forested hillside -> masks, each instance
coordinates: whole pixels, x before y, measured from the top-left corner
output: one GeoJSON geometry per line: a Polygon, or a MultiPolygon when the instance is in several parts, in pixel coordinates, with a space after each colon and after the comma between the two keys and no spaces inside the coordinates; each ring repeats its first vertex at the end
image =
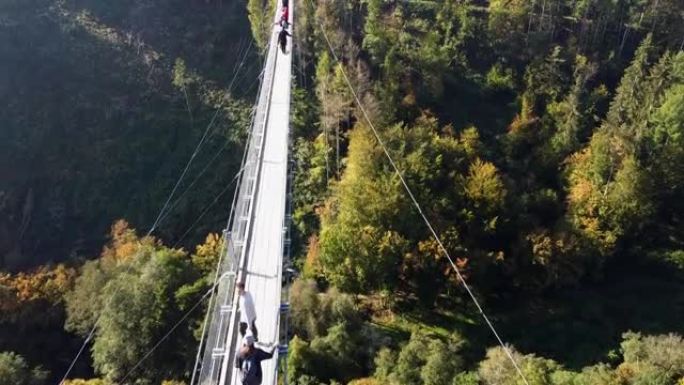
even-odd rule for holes
{"type": "Polygon", "coordinates": [[[376,130],[433,227],[507,343],[529,384],[680,384],[684,373],[682,337],[684,316],[682,171],[684,122],[684,4],[680,1],[601,0],[492,1],[300,1],[295,29],[298,84],[295,123],[295,213],[302,278],[291,292],[295,337],[289,358],[288,379],[297,384],[347,383],[360,384],[502,385],[524,383],[477,311],[450,264],[414,206],[374,134],[376,130]]]}
{"type": "MultiPolygon", "coordinates": [[[[208,233],[225,227],[234,185],[229,184],[238,171],[260,69],[260,49],[253,43],[245,3],[231,0],[193,1],[165,0],[0,0],[0,223],[0,385],[58,384],[99,315],[100,324],[69,377],[119,380],[199,298],[209,288],[204,277],[209,275],[222,240],[208,233]],[[201,145],[151,237],[146,236],[200,141],[201,145]]],[[[201,306],[165,346],[167,353],[153,357],[130,377],[138,383],[156,383],[185,377],[197,343],[194,333],[202,313],[201,306]]]]}
{"type": "MultiPolygon", "coordinates": [[[[293,385],[684,385],[684,374],[684,44],[684,4],[679,0],[288,0],[295,4],[293,128],[295,261],[299,276],[289,289],[291,340],[280,375],[293,385]],[[378,137],[509,350],[501,348],[406,192],[378,137]]],[[[0,384],[36,385],[57,383],[82,345],[86,348],[64,385],[188,385],[206,299],[223,240],[213,233],[224,225],[231,190],[225,188],[237,171],[260,63],[275,3],[268,0],[0,0],[0,273],[0,384]],[[193,162],[153,235],[147,234],[189,159],[193,162]]]]}
{"type": "MultiPolygon", "coordinates": [[[[244,55],[246,63],[253,63],[260,53],[252,44],[245,5],[237,1],[192,1],[2,0],[0,4],[0,145],[0,268],[30,267],[40,263],[96,254],[105,240],[104,236],[115,219],[124,217],[141,229],[150,227],[208,124],[212,123],[207,140],[188,174],[194,178],[220,148],[226,148],[186,197],[175,206],[159,230],[165,239],[176,242],[201,210],[219,193],[237,170],[251,102],[259,69],[253,65],[243,66],[233,82],[234,70],[244,55]]],[[[218,229],[225,218],[225,210],[209,213],[209,222],[191,237],[196,242],[210,229],[218,229]]],[[[179,186],[179,193],[189,186],[192,177],[179,186]]],[[[221,202],[225,208],[230,193],[221,202]]]]}

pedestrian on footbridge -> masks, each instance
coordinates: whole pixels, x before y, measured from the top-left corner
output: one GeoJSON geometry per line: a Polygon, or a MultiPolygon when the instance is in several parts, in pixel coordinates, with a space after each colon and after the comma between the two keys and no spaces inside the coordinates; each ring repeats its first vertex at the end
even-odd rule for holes
{"type": "MultiPolygon", "coordinates": [[[[281,22],[285,21],[286,26],[289,21],[289,9],[287,6],[283,6],[285,7],[282,7],[281,16],[281,22]]],[[[286,27],[287,29],[287,26],[286,27]]]]}
{"type": "Polygon", "coordinates": [[[261,361],[272,358],[276,347],[274,344],[271,344],[271,349],[270,353],[259,348],[255,347],[255,340],[251,335],[247,335],[243,340],[243,344],[236,358],[235,367],[240,370],[241,382],[244,385],[261,385],[263,376],[261,365],[261,361]]]}
{"type": "Polygon", "coordinates": [[[258,332],[255,324],[256,318],[256,313],[253,299],[250,293],[245,290],[245,282],[238,282],[236,285],[239,297],[240,321],[239,329],[241,337],[245,337],[248,326],[250,329],[254,340],[258,340],[258,332]]]}
{"type": "Polygon", "coordinates": [[[282,50],[283,54],[286,54],[287,37],[289,36],[293,36],[284,28],[282,28],[278,36],[278,41],[282,50]]]}
{"type": "Polygon", "coordinates": [[[275,25],[279,25],[281,28],[285,29],[289,28],[289,17],[288,8],[283,6],[281,16],[279,20],[275,25]]]}

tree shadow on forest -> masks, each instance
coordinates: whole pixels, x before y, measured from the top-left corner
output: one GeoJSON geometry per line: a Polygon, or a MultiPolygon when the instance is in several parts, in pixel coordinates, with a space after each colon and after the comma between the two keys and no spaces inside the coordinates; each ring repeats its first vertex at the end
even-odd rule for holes
{"type": "MultiPolygon", "coordinates": [[[[679,271],[660,266],[615,263],[607,267],[605,277],[601,283],[583,284],[573,289],[560,289],[541,296],[520,295],[519,299],[511,299],[510,295],[497,298],[479,296],[485,312],[504,341],[525,354],[534,354],[555,360],[570,369],[578,370],[583,367],[603,362],[610,362],[610,353],[618,352],[622,334],[631,331],[652,335],[674,333],[684,335],[684,275],[679,271]]],[[[454,332],[462,334],[469,342],[463,354],[469,364],[475,365],[484,358],[487,348],[497,346],[498,342],[470,300],[463,294],[459,297],[442,297],[439,301],[450,305],[428,310],[419,307],[414,301],[403,301],[397,306],[404,325],[394,324],[387,327],[387,333],[401,339],[408,339],[410,329],[439,334],[454,332]]]]}
{"type": "MultiPolygon", "coordinates": [[[[239,53],[245,49],[252,40],[251,31],[245,4],[237,0],[163,0],[159,1],[145,0],[119,0],[115,2],[95,0],[65,0],[66,7],[75,12],[85,11],[107,26],[127,34],[160,52],[172,61],[176,58],[183,58],[190,69],[199,74],[204,79],[226,86],[231,82],[233,68],[239,53]]],[[[252,44],[251,53],[247,58],[244,76],[236,80],[236,90],[239,95],[246,92],[261,69],[256,63],[259,55],[258,48],[252,44]]]]}
{"type": "Polygon", "coordinates": [[[520,350],[527,353],[533,353],[554,359],[573,369],[609,360],[608,354],[612,351],[618,352],[622,333],[633,331],[651,335],[673,333],[684,334],[684,275],[680,271],[663,266],[637,264],[638,263],[614,261],[607,269],[602,283],[584,284],[575,289],[560,290],[532,301],[511,302],[505,307],[495,309],[497,314],[507,314],[498,323],[506,338],[520,350]]]}
{"type": "Polygon", "coordinates": [[[515,95],[511,90],[489,90],[482,83],[483,79],[476,79],[463,76],[456,77],[450,76],[445,79],[445,91],[442,99],[436,108],[436,112],[442,121],[449,122],[458,130],[474,125],[478,129],[481,139],[486,142],[496,141],[497,136],[504,133],[518,111],[515,95]]]}
{"type": "MultiPolygon", "coordinates": [[[[205,127],[211,121],[215,107],[190,96],[194,117],[189,115],[183,93],[173,86],[173,61],[181,56],[205,83],[208,78],[216,89],[226,88],[238,58],[236,50],[245,50],[252,37],[243,7],[236,1],[222,7],[202,2],[165,1],[152,8],[151,2],[130,1],[122,2],[34,0],[7,8],[7,24],[0,35],[2,61],[0,69],[12,77],[0,77],[0,102],[8,108],[2,114],[7,124],[0,129],[0,177],[3,203],[0,209],[0,267],[20,268],[80,255],[94,255],[101,248],[107,229],[115,219],[125,217],[141,230],[150,225],[205,127]],[[136,36],[165,59],[160,61],[134,51],[134,43],[118,44],[123,38],[135,40],[136,36]],[[220,19],[231,12],[245,19],[231,23],[220,19]],[[83,12],[94,17],[76,19],[83,12]],[[100,17],[113,23],[98,24],[100,17]]],[[[237,169],[241,151],[228,144],[226,150],[200,182],[216,182],[185,198],[172,219],[178,224],[191,223],[203,205],[222,189],[221,178],[229,178],[225,170],[237,169]]],[[[218,149],[225,145],[231,126],[222,113],[194,166],[201,169],[218,149]]],[[[257,53],[254,48],[246,61],[236,94],[245,97],[259,72],[253,59],[257,53]]],[[[201,231],[217,230],[225,217],[213,211],[201,231]]],[[[163,230],[167,238],[179,229],[172,226],[163,230]]],[[[194,168],[188,172],[192,176],[200,172],[194,168]]]]}
{"type": "MultiPolygon", "coordinates": [[[[108,41],[113,35],[95,36],[78,24],[66,22],[53,6],[53,0],[31,0],[7,8],[0,35],[0,104],[6,107],[0,116],[0,175],[0,269],[4,269],[5,244],[22,243],[22,249],[12,267],[18,268],[77,257],[98,255],[113,220],[125,217],[141,231],[151,224],[215,112],[215,106],[196,101],[193,118],[189,118],[182,92],[172,86],[173,68],[161,68],[152,73],[143,56],[108,41]],[[22,236],[13,232],[23,226],[22,221],[26,223],[22,236]]],[[[154,31],[174,9],[170,6],[181,2],[165,2],[167,8],[153,18],[154,10],[138,15],[141,25],[153,19],[142,32],[168,58],[182,57],[204,79],[211,79],[225,89],[238,55],[233,52],[241,36],[245,47],[251,36],[247,20],[224,27],[234,35],[217,33],[217,43],[230,42],[215,53],[211,45],[201,47],[201,55],[194,55],[196,36],[214,35],[217,26],[190,24],[185,28],[176,28],[188,12],[187,7],[176,9],[175,20],[158,33],[154,31]],[[183,42],[163,44],[164,39],[183,42]]],[[[51,373],[51,382],[58,381],[83,340],[63,330],[64,315],[61,309],[54,310],[54,318],[41,317],[34,325],[5,319],[1,324],[0,351],[14,351],[26,357],[32,365],[41,365],[51,373]]],[[[242,151],[226,137],[240,119],[220,115],[210,135],[179,191],[183,190],[220,148],[226,149],[173,214],[166,235],[187,227],[233,176],[230,170],[238,170],[242,151]]],[[[231,194],[224,194],[220,208],[210,212],[197,232],[215,231],[223,227],[231,194]]],[[[88,357],[79,360],[72,375],[86,377],[92,374],[88,357]]],[[[110,7],[112,11],[126,7],[118,1],[83,1],[80,3],[110,7]]],[[[206,17],[212,13],[204,2],[199,2],[206,17]]],[[[220,23],[220,12],[210,22],[220,23]]],[[[101,10],[88,10],[95,16],[101,10]]]]}

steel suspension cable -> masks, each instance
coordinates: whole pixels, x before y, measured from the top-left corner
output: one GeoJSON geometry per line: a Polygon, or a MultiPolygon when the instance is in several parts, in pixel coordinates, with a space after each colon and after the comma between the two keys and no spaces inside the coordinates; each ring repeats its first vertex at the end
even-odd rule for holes
{"type": "MultiPolygon", "coordinates": [[[[200,173],[181,194],[169,207],[165,207],[165,210],[159,221],[160,222],[169,216],[171,212],[178,204],[202,175],[203,175],[218,156],[218,154],[216,154],[200,173]]],[[[235,81],[243,66],[247,57],[251,51],[252,47],[252,42],[251,39],[249,45],[242,56],[242,58],[238,64],[234,68],[233,76],[228,87],[227,93],[229,94],[232,92],[235,81]]],[[[212,119],[212,123],[206,128],[208,129],[213,123],[224,104],[226,99],[223,99],[217,108],[212,119]]],[[[227,141],[218,153],[223,152],[224,148],[229,143],[227,141]]],[[[201,140],[199,145],[197,146],[201,146],[201,140]]],[[[240,57],[239,53],[237,57],[240,57]]],[[[191,157],[190,161],[192,161],[191,157]]]]}
{"type": "Polygon", "coordinates": [[[175,243],[172,248],[176,248],[209,211],[218,201],[233,185],[239,178],[242,174],[244,170],[247,165],[244,165],[238,172],[219,194],[216,195],[210,204],[205,207],[205,208],[198,217],[191,225],[182,235],[175,243]]]}
{"type": "MultiPolygon", "coordinates": [[[[214,289],[217,287],[220,279],[219,275],[224,258],[227,254],[229,240],[226,232],[230,227],[234,216],[237,201],[239,193],[239,189],[235,189],[231,204],[229,216],[226,225],[226,230],[222,235],[223,241],[225,242],[219,255],[219,258],[216,265],[214,281],[214,289]]],[[[193,368],[190,384],[194,384],[198,369],[200,365],[202,349],[204,345],[205,335],[207,328],[216,291],[212,290],[211,294],[202,326],[202,330],[193,368]]],[[[246,168],[249,145],[252,135],[252,129],[248,130],[242,157],[240,174],[246,168]]],[[[257,91],[250,116],[250,129],[253,125],[256,117],[256,107],[258,103],[261,85],[257,91]]],[[[262,68],[261,72],[247,89],[248,94],[254,83],[263,78],[266,60],[264,59],[261,66],[262,68]]],[[[261,51],[261,57],[265,57],[266,47],[261,51]]]]}
{"type": "MultiPolygon", "coordinates": [[[[200,149],[223,106],[223,101],[216,109],[199,142],[196,146],[190,158],[186,164],[183,171],[176,182],[172,190],[158,214],[153,224],[147,232],[144,238],[149,237],[155,231],[157,227],[166,216],[170,202],[200,149]]],[[[86,338],[81,345],[77,353],[73,359],[58,385],[62,385],[66,380],[70,374],[79,358],[83,353],[87,345],[92,339],[101,319],[99,315],[91,328],[86,338]]],[[[244,55],[240,65],[237,68],[231,81],[231,87],[233,85],[238,72],[244,62],[247,55],[244,55]]],[[[124,272],[130,272],[132,266],[130,264],[124,272]]],[[[140,247],[136,255],[139,256],[141,252],[140,247]]],[[[116,291],[120,291],[120,286],[116,291]]],[[[252,42],[249,43],[251,48],[252,42]]]]}
{"type": "MultiPolygon", "coordinates": [[[[454,262],[448,251],[422,209],[395,162],[391,156],[385,144],[368,115],[348,77],[343,66],[341,66],[341,72],[360,110],[387,158],[401,182],[410,199],[442,252],[446,257],[456,273],[459,280],[476,307],[478,311],[513,365],[516,371],[525,384],[530,385],[519,365],[514,358],[509,348],[504,342],[497,331],[464,278],[460,270],[454,262]]],[[[337,63],[342,64],[337,55],[321,23],[317,23],[331,53],[337,63]]]]}
{"type": "MultiPolygon", "coordinates": [[[[210,167],[213,163],[228,146],[229,141],[226,140],[224,143],[200,172],[184,190],[179,196],[168,208],[164,214],[161,220],[165,219],[169,216],[173,209],[177,207],[178,205],[187,194],[205,173],[210,167]]],[[[227,92],[230,93],[232,89],[233,84],[237,75],[245,61],[246,58],[251,50],[252,44],[251,41],[249,45],[245,52],[239,65],[236,69],[234,75],[227,92]]]]}
{"type": "Polygon", "coordinates": [[[202,295],[190,309],[186,311],[176,323],[155,343],[152,348],[148,350],[124,376],[121,380],[116,382],[118,384],[124,384],[126,379],[128,379],[132,373],[139,368],[142,364],[164,341],[170,337],[173,333],[204,301],[208,297],[213,294],[220,282],[217,281],[202,295]]]}

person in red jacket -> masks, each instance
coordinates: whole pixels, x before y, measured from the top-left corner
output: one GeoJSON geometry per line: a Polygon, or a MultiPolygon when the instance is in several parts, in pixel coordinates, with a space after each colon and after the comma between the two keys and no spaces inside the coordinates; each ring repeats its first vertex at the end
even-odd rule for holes
{"type": "Polygon", "coordinates": [[[289,9],[287,6],[283,6],[281,12],[281,22],[288,22],[289,20],[289,9]]]}
{"type": "Polygon", "coordinates": [[[281,13],[281,17],[278,22],[274,24],[286,29],[289,28],[289,14],[286,7],[284,9],[283,7],[283,12],[281,13]]]}

